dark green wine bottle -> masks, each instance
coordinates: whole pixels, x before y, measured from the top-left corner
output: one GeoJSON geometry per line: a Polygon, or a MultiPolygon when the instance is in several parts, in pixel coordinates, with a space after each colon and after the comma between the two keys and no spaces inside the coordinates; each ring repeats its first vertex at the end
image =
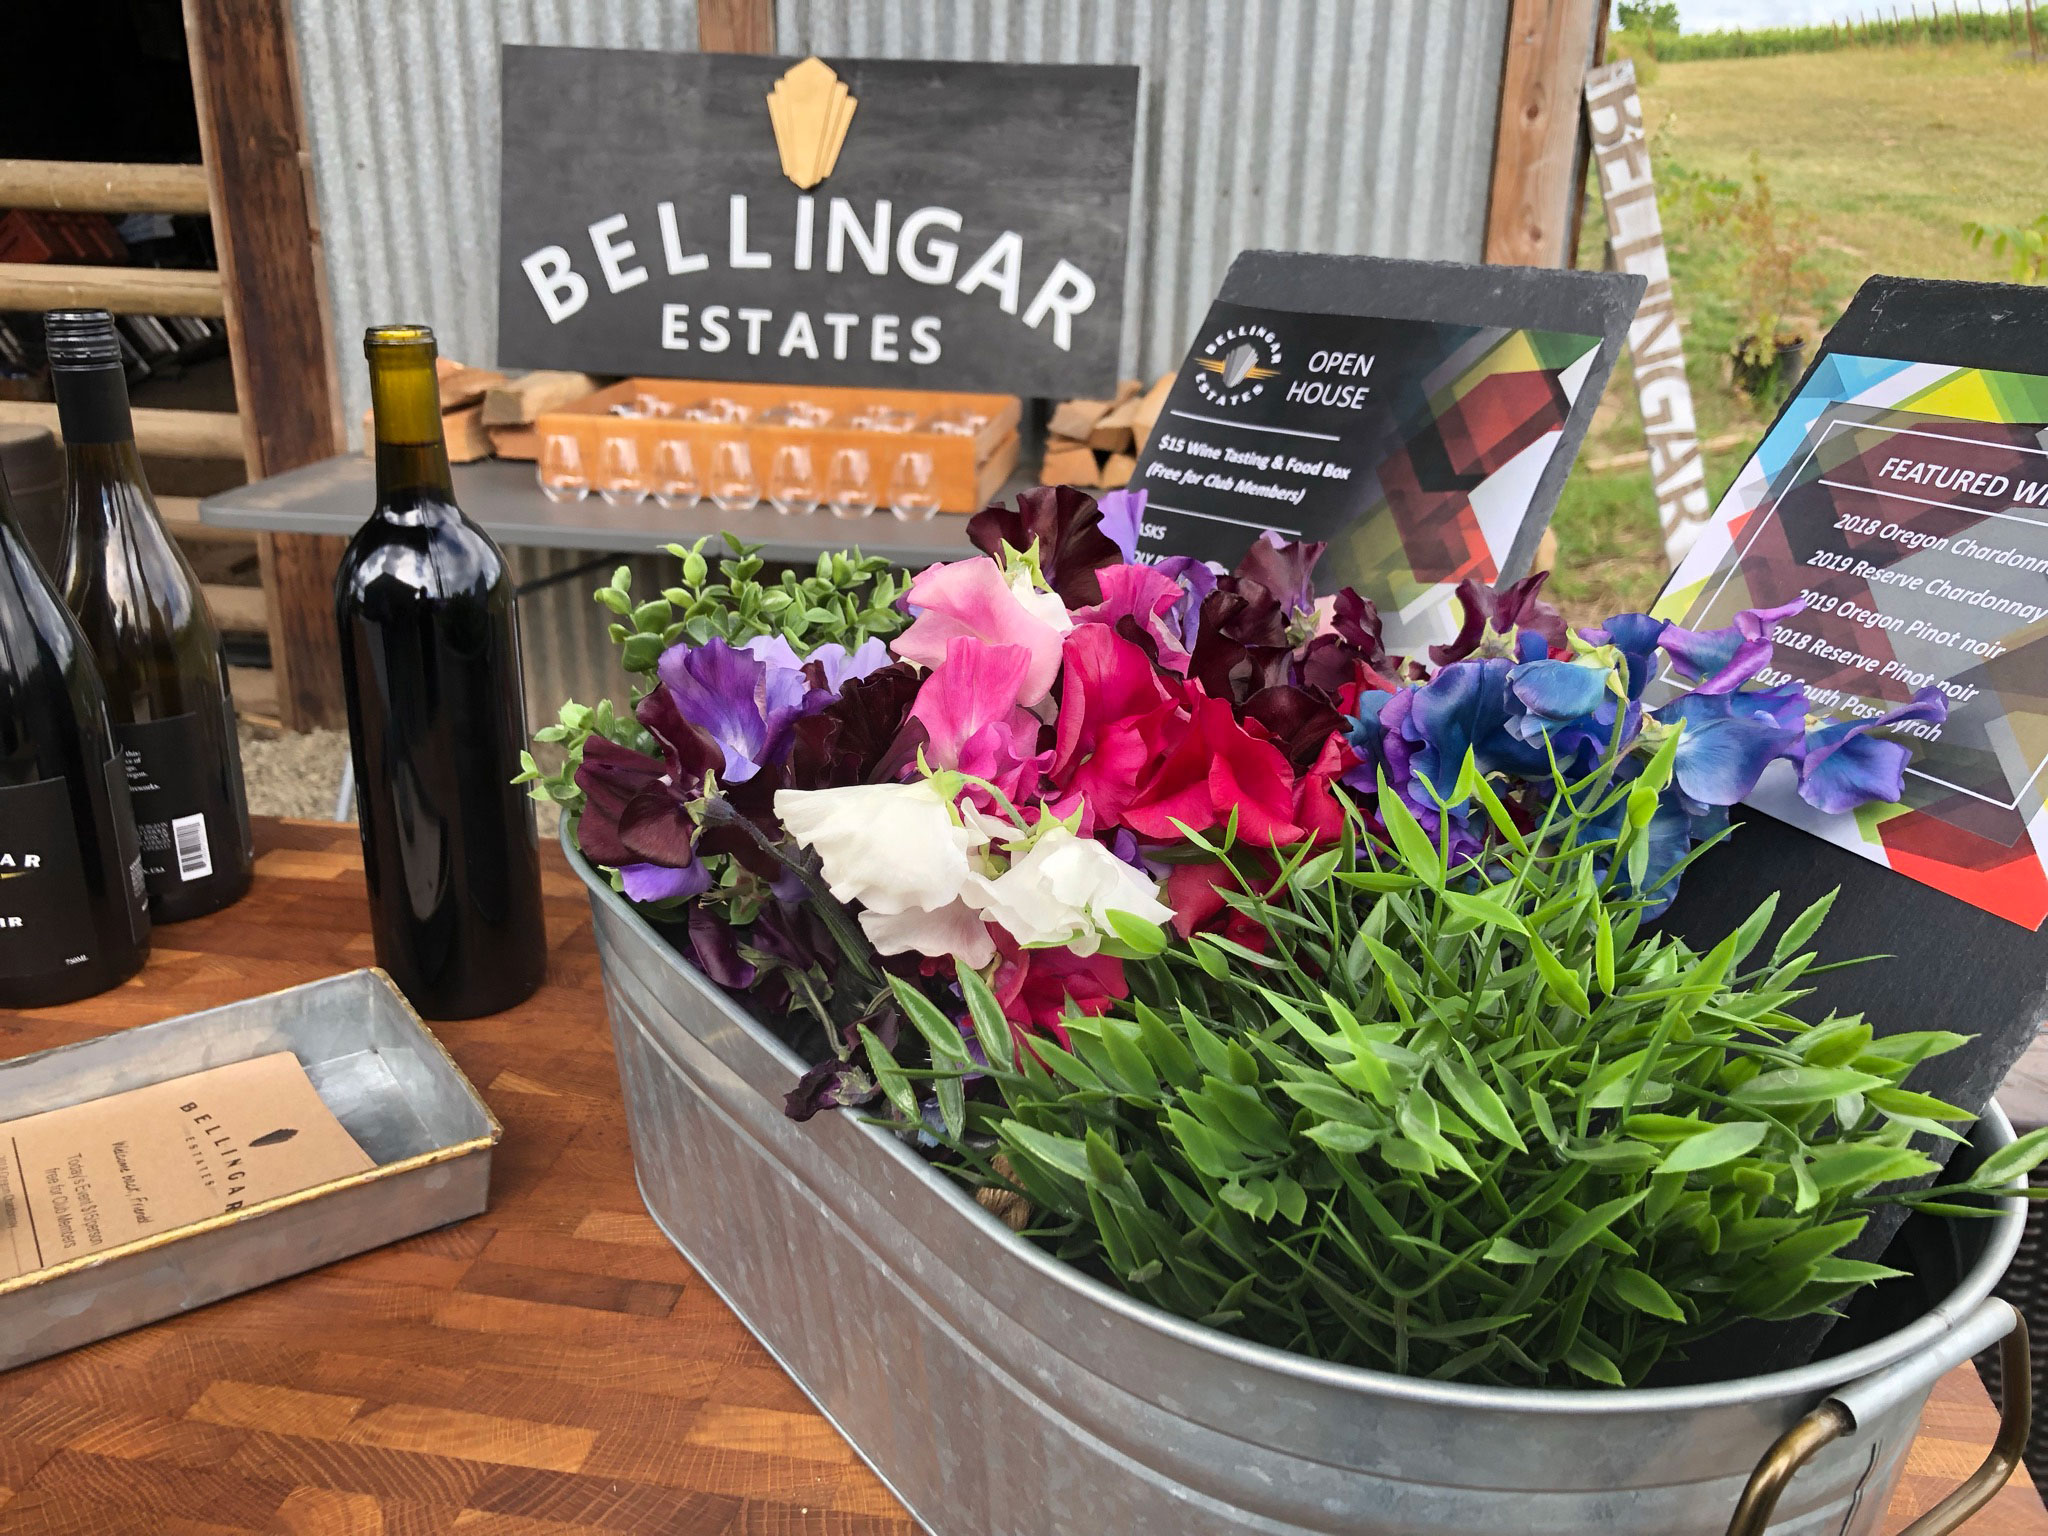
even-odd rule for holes
{"type": "Polygon", "coordinates": [[[221,638],[191,567],[160,520],[135,444],[123,369],[111,316],[104,310],[53,311],[45,316],[47,347],[65,445],[67,510],[63,594],[92,650],[122,749],[154,921],[172,923],[214,912],[240,898],[250,886],[253,854],[234,713],[221,638]]]}
{"type": "Polygon", "coordinates": [[[377,959],[424,1017],[453,1020],[498,1012],[530,997],[545,976],[546,955],[536,831],[530,799],[514,785],[526,732],[512,583],[498,545],[455,504],[440,415],[433,335],[424,325],[373,327],[366,338],[376,430],[377,504],[343,556],[336,583],[336,610],[377,959]]]}
{"type": "Polygon", "coordinates": [[[143,877],[124,771],[102,689],[83,637],[26,542],[0,476],[0,1008],[31,1008],[66,1002],[111,988],[136,972],[147,954],[149,926],[143,877]]]}

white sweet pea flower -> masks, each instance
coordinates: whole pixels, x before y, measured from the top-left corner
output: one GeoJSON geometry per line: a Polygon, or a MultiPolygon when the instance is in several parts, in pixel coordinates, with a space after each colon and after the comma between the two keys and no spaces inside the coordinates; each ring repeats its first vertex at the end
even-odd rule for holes
{"type": "Polygon", "coordinates": [[[1030,570],[1021,565],[1009,572],[1007,582],[1010,591],[1028,614],[1064,635],[1075,627],[1071,614],[1058,594],[1038,587],[1030,570]]]}
{"type": "Polygon", "coordinates": [[[1174,916],[1171,909],[1158,900],[1157,884],[1095,840],[1081,837],[1057,824],[1044,832],[1027,852],[995,879],[971,872],[962,884],[961,897],[988,921],[1002,925],[1021,945],[1060,945],[1082,955],[1094,955],[1108,926],[1107,913],[1120,910],[1144,922],[1163,925],[1174,916]]]}
{"type": "Polygon", "coordinates": [[[955,901],[969,872],[967,853],[987,842],[985,834],[956,824],[947,802],[929,779],[908,783],[855,785],[814,790],[780,790],[774,797],[774,811],[795,842],[818,852],[829,889],[839,901],[858,901],[873,913],[939,912],[955,901]]]}
{"type": "Polygon", "coordinates": [[[962,968],[979,970],[994,960],[997,948],[981,916],[964,902],[956,900],[935,911],[912,909],[892,914],[867,910],[859,913],[859,924],[880,955],[914,952],[933,958],[950,955],[962,968]]]}

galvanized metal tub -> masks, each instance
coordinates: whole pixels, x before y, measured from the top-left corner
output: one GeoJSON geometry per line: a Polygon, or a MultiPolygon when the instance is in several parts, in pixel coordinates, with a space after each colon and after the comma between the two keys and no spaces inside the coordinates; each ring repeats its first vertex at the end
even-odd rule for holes
{"type": "Polygon", "coordinates": [[[377,1166],[370,1170],[0,1283],[0,1372],[473,1215],[487,1206],[491,1159],[502,1130],[469,1082],[382,970],[364,969],[256,998],[107,1035],[0,1063],[0,1122],[284,1050],[296,1054],[323,1101],[377,1166]]]}
{"type": "MultiPolygon", "coordinates": [[[[924,1525],[942,1536],[1221,1536],[1225,1533],[1367,1533],[1378,1536],[1627,1532],[1658,1536],[1720,1536],[1761,1456],[1825,1399],[1852,1430],[1819,1449],[1786,1488],[1770,1530],[1784,1536],[1864,1536],[1877,1530],[1933,1381],[2013,1328],[2013,1310],[1989,1294],[2021,1238],[2022,1201],[1981,1222],[1954,1222],[1961,1283],[1915,1322],[1869,1346],[1795,1370],[1703,1387],[1551,1393],[1438,1384],[1317,1362],[1234,1339],[1117,1293],[1020,1240],[900,1143],[846,1114],[789,1122],[781,1100],[804,1064],[674,951],[585,865],[565,834],[571,862],[588,881],[641,1191],[659,1225],[924,1525]]],[[[1980,1149],[2005,1144],[2012,1132],[1994,1108],[1978,1128],[1980,1149]]]]}

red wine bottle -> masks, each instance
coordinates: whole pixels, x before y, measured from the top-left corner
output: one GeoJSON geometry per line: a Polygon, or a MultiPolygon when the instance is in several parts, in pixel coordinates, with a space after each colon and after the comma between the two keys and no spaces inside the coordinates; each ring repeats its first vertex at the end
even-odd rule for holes
{"type": "Polygon", "coordinates": [[[142,867],[123,768],[103,690],[83,636],[27,544],[0,476],[0,1008],[31,1008],[66,1002],[111,988],[136,972],[148,952],[149,923],[142,867]]]}
{"type": "Polygon", "coordinates": [[[65,445],[67,518],[62,592],[92,650],[124,757],[154,921],[168,924],[212,913],[239,899],[250,886],[254,855],[223,644],[194,572],[159,517],[135,444],[119,344],[110,314],[103,310],[73,310],[45,315],[47,349],[65,445]]]}
{"type": "Polygon", "coordinates": [[[513,588],[501,550],[456,504],[442,430],[433,335],[424,325],[373,327],[366,336],[376,434],[377,505],[343,556],[336,583],[336,611],[377,960],[425,1018],[458,1019],[502,1011],[530,997],[545,976],[546,950],[533,805],[514,783],[526,734],[513,588]]]}

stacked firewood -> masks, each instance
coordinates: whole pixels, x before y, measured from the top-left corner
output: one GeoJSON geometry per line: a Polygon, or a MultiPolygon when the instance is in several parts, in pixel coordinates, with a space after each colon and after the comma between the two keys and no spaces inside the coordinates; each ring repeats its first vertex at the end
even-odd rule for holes
{"type": "MultiPolygon", "coordinates": [[[[540,414],[591,393],[598,385],[590,376],[579,372],[539,371],[512,378],[499,371],[464,365],[446,357],[437,360],[444,438],[451,463],[468,463],[491,457],[532,460],[539,457],[539,441],[532,424],[540,414]]],[[[373,451],[374,433],[371,413],[364,413],[364,451],[373,451]]]]}
{"type": "Polygon", "coordinates": [[[1057,404],[1050,419],[1040,483],[1114,489],[1126,485],[1166,399],[1173,375],[1162,376],[1148,391],[1140,380],[1124,379],[1111,399],[1072,399],[1057,404]]]}

